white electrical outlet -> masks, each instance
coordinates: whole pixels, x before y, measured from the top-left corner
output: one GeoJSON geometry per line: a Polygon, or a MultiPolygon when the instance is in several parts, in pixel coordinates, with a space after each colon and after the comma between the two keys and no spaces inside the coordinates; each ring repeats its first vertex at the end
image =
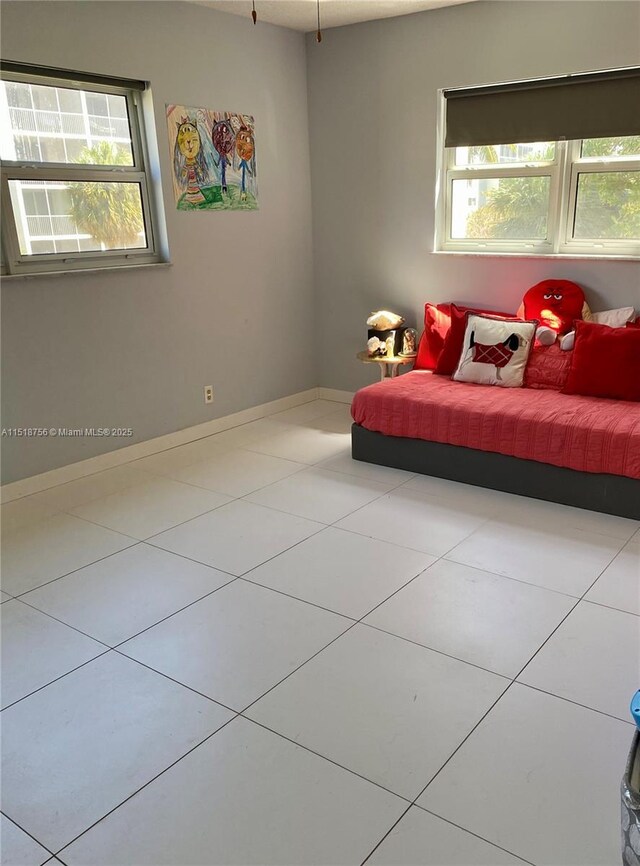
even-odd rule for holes
{"type": "Polygon", "coordinates": [[[204,402],[207,404],[213,403],[214,399],[214,391],[212,385],[205,385],[204,388],[204,402]]]}

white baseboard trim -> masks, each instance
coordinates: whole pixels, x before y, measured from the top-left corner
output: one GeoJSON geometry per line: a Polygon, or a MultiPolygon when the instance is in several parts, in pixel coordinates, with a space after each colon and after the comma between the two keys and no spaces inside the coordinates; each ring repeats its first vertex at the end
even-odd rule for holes
{"type": "MultiPolygon", "coordinates": [[[[181,445],[257,420],[314,400],[320,396],[319,391],[329,392],[330,389],[311,388],[307,390],[197,425],[128,446],[26,478],[0,486],[0,502],[6,503],[82,477],[94,474],[181,445]]],[[[336,396],[328,397],[323,395],[323,399],[342,400],[336,396]]],[[[331,391],[332,394],[344,394],[348,392],[331,391]]]]}
{"type": "Polygon", "coordinates": [[[355,392],[345,391],[330,388],[318,387],[318,398],[328,400],[349,404],[352,402],[355,392]]]}

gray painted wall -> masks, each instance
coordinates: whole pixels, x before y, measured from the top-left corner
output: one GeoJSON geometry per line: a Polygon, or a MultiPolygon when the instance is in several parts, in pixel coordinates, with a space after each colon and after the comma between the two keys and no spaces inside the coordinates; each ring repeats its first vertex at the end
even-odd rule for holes
{"type": "Polygon", "coordinates": [[[316,317],[321,326],[319,385],[352,390],[377,379],[377,371],[354,360],[366,339],[365,318],[371,310],[387,306],[420,325],[425,301],[467,300],[496,309],[516,310],[525,289],[549,276],[572,279],[583,285],[594,310],[634,303],[640,309],[640,265],[636,263],[433,254],[436,159],[436,95],[438,88],[478,84],[640,63],[640,6],[639,2],[599,2],[480,2],[328,31],[320,47],[307,37],[315,276],[316,317]]]}
{"type": "Polygon", "coordinates": [[[318,382],[309,341],[313,314],[312,251],[305,45],[301,34],[204,8],[180,2],[2,2],[2,58],[148,80],[152,85],[172,267],[167,268],[3,281],[3,426],[83,427],[88,426],[132,426],[135,432],[133,439],[2,439],[3,481],[8,482],[176,430],[315,386],[318,382]],[[169,102],[246,112],[255,115],[260,211],[177,213],[173,200],[164,109],[169,102]],[[202,387],[212,382],[216,394],[213,406],[204,405],[202,387]]]}

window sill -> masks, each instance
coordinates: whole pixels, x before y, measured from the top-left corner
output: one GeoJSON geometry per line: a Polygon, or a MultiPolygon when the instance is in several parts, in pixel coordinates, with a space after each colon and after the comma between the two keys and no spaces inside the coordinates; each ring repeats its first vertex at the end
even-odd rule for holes
{"type": "Polygon", "coordinates": [[[441,256],[461,256],[481,258],[515,258],[565,260],[582,260],[603,262],[612,261],[624,261],[640,263],[640,256],[620,255],[599,255],[572,253],[533,253],[522,251],[515,252],[499,251],[433,250],[430,254],[441,256]]]}
{"type": "Polygon", "coordinates": [[[129,264],[110,267],[88,268],[77,268],[69,270],[49,271],[43,271],[38,273],[2,274],[0,278],[2,282],[8,281],[12,282],[17,281],[54,278],[58,277],[81,276],[119,272],[126,271],[136,271],[150,269],[163,269],[172,267],[172,262],[152,262],[143,264],[129,264]]]}

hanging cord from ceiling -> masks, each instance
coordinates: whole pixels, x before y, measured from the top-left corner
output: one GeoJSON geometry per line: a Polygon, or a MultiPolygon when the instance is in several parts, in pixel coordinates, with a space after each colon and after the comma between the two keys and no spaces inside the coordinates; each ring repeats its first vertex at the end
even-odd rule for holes
{"type": "MultiPolygon", "coordinates": [[[[317,12],[317,23],[316,40],[318,43],[322,42],[322,35],[320,15],[320,0],[316,0],[317,12]]],[[[255,6],[255,0],[252,0],[252,10],[251,15],[254,26],[257,22],[257,14],[255,6]]]]}

